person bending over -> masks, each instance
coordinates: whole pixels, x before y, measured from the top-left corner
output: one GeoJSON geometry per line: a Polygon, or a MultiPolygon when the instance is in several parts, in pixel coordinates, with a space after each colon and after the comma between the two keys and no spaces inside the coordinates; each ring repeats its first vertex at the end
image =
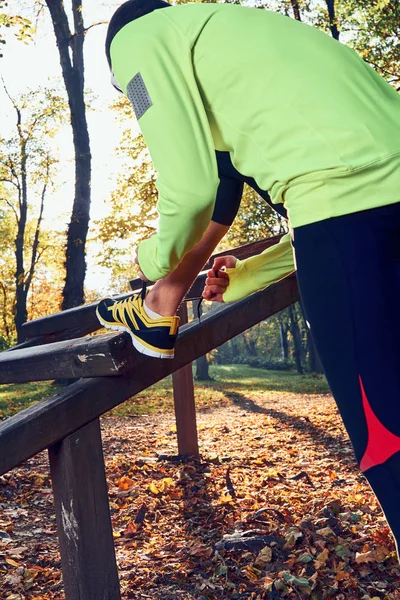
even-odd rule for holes
{"type": "MultiPolygon", "coordinates": [[[[349,48],[311,26],[271,11],[219,3],[170,6],[161,0],[131,0],[120,7],[109,22],[106,49],[114,83],[130,99],[158,175],[159,232],[138,246],[138,262],[143,278],[156,282],[185,269],[185,258],[207,232],[215,243],[211,222],[219,184],[216,150],[229,153],[235,169],[269,192],[273,205],[284,204],[291,228],[299,287],[305,313],[329,384],[354,447],[356,458],[380,502],[398,545],[400,536],[400,323],[398,309],[400,302],[400,96],[393,88],[349,48]]],[[[227,301],[240,298],[267,284],[274,261],[268,253],[240,262],[232,261],[225,277],[226,289],[211,275],[204,294],[227,301]]],[[[120,304],[107,299],[98,306],[99,317],[111,327],[136,328],[135,298],[120,304]]],[[[170,331],[171,351],[178,324],[173,314],[165,316],[166,296],[157,305],[170,331]]],[[[290,251],[290,239],[278,245],[290,251]]],[[[143,319],[151,327],[151,318],[143,319]]]]}

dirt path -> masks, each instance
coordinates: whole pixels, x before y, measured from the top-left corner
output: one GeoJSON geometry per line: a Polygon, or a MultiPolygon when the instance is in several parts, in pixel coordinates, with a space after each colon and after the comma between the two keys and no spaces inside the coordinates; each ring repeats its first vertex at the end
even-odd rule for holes
{"type": "MultiPolygon", "coordinates": [[[[270,598],[362,600],[382,598],[400,600],[400,569],[395,557],[394,546],[382,514],[363,476],[356,467],[351,448],[331,398],[327,396],[251,392],[244,394],[230,392],[223,406],[197,413],[202,462],[176,463],[170,457],[176,453],[173,415],[167,414],[129,418],[108,417],[102,420],[104,447],[117,558],[123,599],[196,600],[213,599],[270,598]],[[237,538],[222,538],[238,532],[237,538]]],[[[46,453],[42,454],[0,479],[0,598],[12,600],[63,599],[63,595],[54,516],[46,453]]]]}

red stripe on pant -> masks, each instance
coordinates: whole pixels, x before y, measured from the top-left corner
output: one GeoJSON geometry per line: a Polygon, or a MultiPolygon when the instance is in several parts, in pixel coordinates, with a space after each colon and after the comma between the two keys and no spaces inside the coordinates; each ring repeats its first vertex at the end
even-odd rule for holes
{"type": "Polygon", "coordinates": [[[359,374],[359,380],[361,389],[364,412],[366,417],[368,433],[368,444],[360,464],[360,470],[365,471],[377,465],[382,464],[388,460],[394,454],[400,451],[400,438],[392,433],[382,424],[373,411],[368,400],[361,377],[359,374]]]}

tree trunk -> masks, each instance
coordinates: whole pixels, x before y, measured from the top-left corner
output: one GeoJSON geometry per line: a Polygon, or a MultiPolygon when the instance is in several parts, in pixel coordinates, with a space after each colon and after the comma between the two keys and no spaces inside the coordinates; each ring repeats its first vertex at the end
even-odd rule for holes
{"type": "Polygon", "coordinates": [[[251,356],[256,356],[257,354],[256,346],[258,337],[258,335],[257,334],[255,338],[254,329],[252,327],[253,331],[250,330],[243,332],[242,337],[243,342],[245,347],[246,353],[251,356]]]}
{"type": "MultiPolygon", "coordinates": [[[[26,216],[24,220],[20,220],[18,224],[18,232],[15,241],[16,271],[15,272],[16,292],[15,311],[14,321],[17,333],[17,342],[20,343],[25,340],[22,330],[22,324],[27,321],[27,296],[25,290],[25,284],[24,280],[25,276],[23,261],[24,260],[23,251],[26,216]]],[[[21,213],[26,212],[21,206],[21,213]]]]}
{"type": "Polygon", "coordinates": [[[207,355],[204,355],[196,359],[196,375],[195,377],[197,381],[208,381],[212,380],[211,376],[209,374],[209,365],[207,357],[207,355]]]}
{"type": "Polygon", "coordinates": [[[335,11],[335,0],[326,0],[327,10],[328,8],[329,20],[329,25],[331,32],[332,37],[337,40],[339,40],[340,32],[337,26],[337,23],[335,11]]]}
{"type": "Polygon", "coordinates": [[[237,356],[239,355],[238,344],[236,338],[232,338],[229,342],[231,353],[231,361],[234,361],[237,356]]]}
{"type": "Polygon", "coordinates": [[[291,0],[291,3],[294,14],[295,19],[301,21],[301,16],[300,11],[299,4],[298,0],[291,0]]]}
{"type": "Polygon", "coordinates": [[[4,302],[2,312],[2,318],[5,335],[7,342],[10,340],[10,329],[8,324],[7,303],[7,289],[3,282],[0,279],[0,289],[2,290],[3,296],[3,300],[4,302]]]}
{"type": "Polygon", "coordinates": [[[15,240],[16,269],[15,273],[16,291],[15,318],[14,318],[17,334],[17,342],[20,343],[25,340],[22,330],[22,324],[27,321],[27,296],[25,288],[24,249],[24,242],[27,219],[28,203],[27,170],[26,142],[22,134],[22,118],[20,110],[16,108],[18,120],[17,124],[20,141],[20,155],[21,187],[19,194],[19,206],[20,210],[19,217],[17,221],[17,234],[15,240]]]}
{"type": "Polygon", "coordinates": [[[310,331],[307,336],[308,342],[308,348],[309,368],[312,373],[323,374],[323,370],[313,339],[310,331]]]}
{"type": "Polygon", "coordinates": [[[14,321],[17,333],[17,344],[24,342],[24,336],[22,326],[27,320],[27,305],[26,296],[23,285],[18,284],[16,290],[16,295],[15,314],[14,321]]]}
{"type": "Polygon", "coordinates": [[[308,353],[308,361],[309,367],[311,372],[320,374],[324,372],[313,340],[311,331],[308,324],[302,303],[299,300],[299,305],[300,309],[303,319],[306,332],[307,345],[308,353]]]}
{"type": "Polygon", "coordinates": [[[284,325],[282,316],[279,314],[278,318],[280,334],[281,352],[281,356],[283,360],[288,360],[289,356],[289,347],[287,334],[288,332],[287,328],[284,325]]]}
{"type": "Polygon", "coordinates": [[[71,33],[63,0],[45,0],[51,16],[58,47],[64,82],[66,87],[71,117],[75,158],[75,193],[71,218],[68,229],[66,255],[66,278],[63,293],[62,310],[83,304],[84,300],[84,282],[86,270],[85,249],[90,216],[90,205],[91,161],[90,144],[84,98],[84,70],[83,47],[85,33],[82,14],[82,0],[72,0],[72,9],[75,32],[71,33]]]}
{"type": "Polygon", "coordinates": [[[289,315],[290,329],[292,335],[293,343],[293,351],[297,372],[300,374],[304,374],[303,368],[301,362],[302,346],[299,328],[293,305],[288,308],[289,315]]]}

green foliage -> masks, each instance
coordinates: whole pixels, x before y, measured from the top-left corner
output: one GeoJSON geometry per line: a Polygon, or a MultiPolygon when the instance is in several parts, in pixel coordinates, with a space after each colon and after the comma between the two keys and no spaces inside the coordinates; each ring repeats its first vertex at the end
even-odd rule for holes
{"type": "Polygon", "coordinates": [[[292,361],[286,361],[279,359],[274,360],[270,360],[262,356],[256,356],[244,354],[240,354],[232,359],[231,364],[239,364],[248,365],[249,367],[260,368],[268,370],[283,371],[289,371],[294,369],[296,367],[292,361]]]}
{"type": "MultiPolygon", "coordinates": [[[[46,196],[54,185],[57,175],[57,156],[52,140],[60,124],[65,121],[66,104],[61,94],[55,89],[47,88],[25,92],[17,98],[11,98],[5,87],[5,92],[9,99],[15,119],[14,131],[8,138],[0,137],[0,239],[3,251],[0,257],[0,334],[7,339],[14,337],[15,333],[12,317],[17,317],[15,306],[17,297],[26,308],[27,295],[32,284],[38,286],[38,280],[33,279],[39,263],[43,262],[42,272],[47,278],[54,265],[61,266],[60,255],[56,248],[63,248],[57,233],[41,231],[43,214],[46,196]],[[43,260],[48,254],[48,261],[43,260]]],[[[56,296],[54,288],[45,297],[54,300],[56,296]]],[[[36,307],[34,313],[38,312],[36,307]]]]}
{"type": "Polygon", "coordinates": [[[361,56],[367,62],[372,66],[385,78],[398,89],[400,88],[400,7],[398,0],[372,0],[368,2],[361,0],[339,0],[338,8],[341,25],[346,40],[361,56]]]}
{"type": "MultiPolygon", "coordinates": [[[[0,0],[0,45],[3,45],[7,42],[4,38],[4,31],[8,28],[13,28],[15,37],[22,42],[27,43],[33,40],[34,29],[30,20],[20,15],[16,14],[10,13],[8,7],[8,2],[5,0],[0,0]]],[[[4,56],[0,51],[0,57],[4,56]]]]}
{"type": "Polygon", "coordinates": [[[229,246],[233,247],[245,244],[287,232],[287,222],[275,211],[251,188],[246,184],[244,191],[238,214],[227,235],[225,241],[229,246]]]}
{"type": "MultiPolygon", "coordinates": [[[[59,311],[61,302],[61,293],[64,275],[63,263],[64,259],[64,235],[59,232],[46,229],[42,227],[40,235],[39,257],[36,263],[27,301],[29,320],[59,311]]],[[[2,338],[8,347],[16,344],[16,333],[13,319],[15,315],[16,288],[15,283],[15,251],[16,221],[12,211],[7,212],[1,209],[1,191],[0,194],[0,242],[2,249],[0,256],[0,352],[2,348],[2,338]]],[[[24,255],[30,258],[37,222],[34,217],[27,222],[24,240],[24,255]]]]}
{"type": "Polygon", "coordinates": [[[99,263],[111,270],[114,286],[128,280],[138,272],[137,268],[134,264],[134,249],[137,244],[153,234],[156,230],[157,213],[156,208],[157,200],[156,175],[142,136],[130,140],[130,132],[125,132],[119,152],[126,154],[123,169],[117,180],[117,185],[109,200],[110,214],[97,224],[98,228],[98,238],[102,245],[99,263]]]}
{"type": "Polygon", "coordinates": [[[372,66],[393,85],[399,89],[400,85],[400,3],[396,0],[373,0],[369,1],[361,0],[263,0],[256,6],[279,12],[293,18],[299,16],[301,20],[333,35],[333,27],[337,26],[341,41],[349,45],[357,51],[363,59],[372,66]],[[330,17],[328,8],[329,4],[334,13],[334,19],[330,17]]]}

